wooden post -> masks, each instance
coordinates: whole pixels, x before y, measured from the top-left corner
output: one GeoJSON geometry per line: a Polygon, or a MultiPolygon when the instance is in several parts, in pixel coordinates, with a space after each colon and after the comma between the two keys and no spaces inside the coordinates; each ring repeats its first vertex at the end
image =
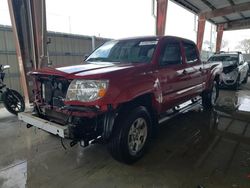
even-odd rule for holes
{"type": "Polygon", "coordinates": [[[224,26],[225,25],[221,24],[217,26],[217,31],[216,46],[216,52],[219,52],[221,49],[222,38],[223,36],[224,26]]]}
{"type": "Polygon", "coordinates": [[[157,9],[156,26],[156,34],[157,36],[161,36],[165,35],[165,30],[166,20],[167,8],[168,4],[168,0],[157,0],[157,9]]]}
{"type": "Polygon", "coordinates": [[[204,16],[199,16],[198,19],[198,25],[197,40],[197,46],[199,51],[201,52],[202,48],[203,40],[204,35],[205,27],[206,20],[204,16]]]}

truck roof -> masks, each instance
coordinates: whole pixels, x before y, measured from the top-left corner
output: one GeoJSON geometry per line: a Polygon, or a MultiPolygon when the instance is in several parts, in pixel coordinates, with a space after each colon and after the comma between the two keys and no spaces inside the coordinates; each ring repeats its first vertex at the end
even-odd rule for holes
{"type": "Polygon", "coordinates": [[[188,39],[183,38],[175,36],[140,36],[136,37],[132,37],[119,39],[114,39],[117,40],[121,41],[124,40],[134,40],[139,39],[144,40],[142,39],[149,40],[155,40],[168,39],[174,41],[181,41],[179,40],[184,41],[190,43],[194,43],[194,42],[188,39]]]}

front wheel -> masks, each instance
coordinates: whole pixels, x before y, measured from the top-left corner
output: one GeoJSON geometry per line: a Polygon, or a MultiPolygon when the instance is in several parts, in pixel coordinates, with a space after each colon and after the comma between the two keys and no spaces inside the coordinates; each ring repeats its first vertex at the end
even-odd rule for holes
{"type": "Polygon", "coordinates": [[[11,113],[15,115],[16,115],[20,112],[23,112],[25,109],[25,105],[23,97],[16,91],[11,89],[7,89],[2,95],[2,97],[3,103],[6,109],[11,113]]]}
{"type": "Polygon", "coordinates": [[[214,80],[212,87],[209,91],[204,91],[202,95],[202,103],[204,108],[208,109],[214,107],[218,98],[219,94],[219,87],[217,82],[215,81],[214,80]]]}
{"type": "Polygon", "coordinates": [[[127,114],[122,115],[118,120],[115,125],[115,130],[113,136],[108,144],[108,149],[112,156],[117,160],[124,163],[129,164],[133,163],[139,160],[144,154],[148,145],[151,132],[151,119],[149,114],[146,108],[142,106],[140,106],[133,109],[127,114]]]}

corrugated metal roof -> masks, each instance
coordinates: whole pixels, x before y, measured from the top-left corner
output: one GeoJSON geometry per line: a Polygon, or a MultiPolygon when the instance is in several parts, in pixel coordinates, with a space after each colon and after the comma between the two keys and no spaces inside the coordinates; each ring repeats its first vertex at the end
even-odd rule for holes
{"type": "MultiPolygon", "coordinates": [[[[224,8],[232,6],[237,6],[243,3],[250,3],[250,0],[171,0],[174,2],[182,6],[188,10],[196,14],[200,14],[206,12],[215,11],[218,9],[224,8]]],[[[227,24],[232,25],[239,21],[241,23],[243,22],[241,21],[247,21],[247,24],[241,24],[243,27],[248,28],[250,27],[250,4],[243,9],[248,9],[243,11],[238,11],[238,9],[235,11],[229,14],[227,13],[224,15],[210,17],[207,19],[215,24],[227,24]]]]}

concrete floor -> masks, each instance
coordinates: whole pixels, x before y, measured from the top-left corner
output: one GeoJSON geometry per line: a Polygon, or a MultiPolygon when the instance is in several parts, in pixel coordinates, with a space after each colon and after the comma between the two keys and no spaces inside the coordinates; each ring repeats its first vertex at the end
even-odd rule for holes
{"type": "Polygon", "coordinates": [[[72,148],[69,147],[69,142],[64,142],[67,146],[67,151],[62,148],[59,138],[33,128],[27,129],[24,124],[18,121],[17,118],[11,115],[4,109],[0,107],[0,187],[6,188],[27,187],[32,188],[47,187],[45,188],[78,187],[99,187],[103,188],[122,187],[144,188],[146,187],[187,188],[195,188],[201,186],[207,188],[221,188],[225,187],[242,188],[250,188],[250,117],[247,111],[250,105],[250,83],[236,93],[229,90],[222,90],[218,103],[218,110],[228,112],[232,117],[225,117],[224,114],[216,115],[218,113],[193,111],[177,117],[166,123],[160,129],[159,137],[153,141],[149,150],[145,157],[134,165],[130,166],[119,163],[112,159],[104,145],[92,145],[87,148],[76,146],[72,148]],[[214,123],[217,118],[218,122],[214,123]]]}

